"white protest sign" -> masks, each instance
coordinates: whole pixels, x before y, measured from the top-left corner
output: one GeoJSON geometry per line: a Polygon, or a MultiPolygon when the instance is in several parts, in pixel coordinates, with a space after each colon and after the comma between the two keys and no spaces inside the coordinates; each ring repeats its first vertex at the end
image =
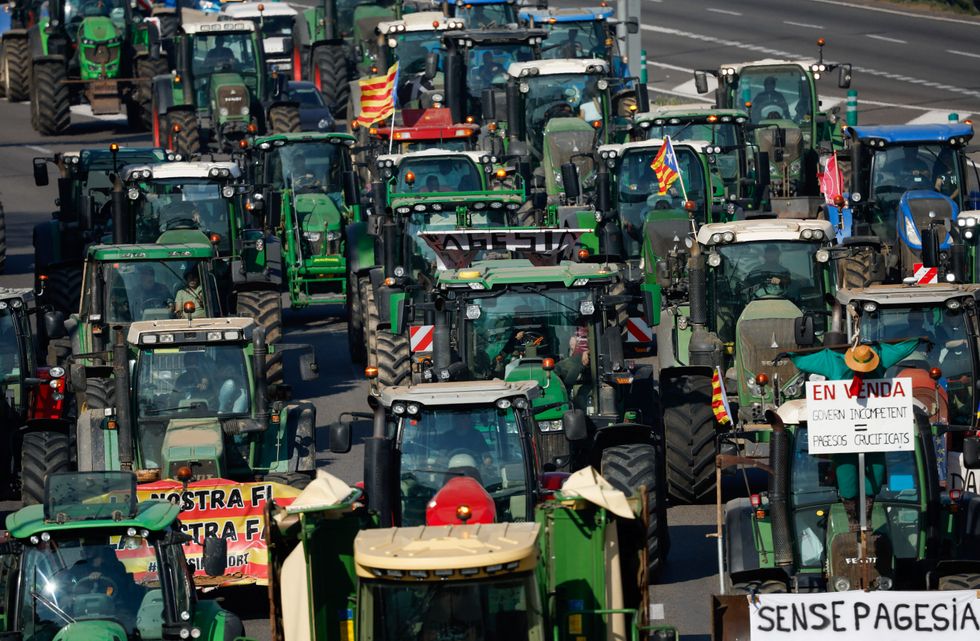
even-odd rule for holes
{"type": "Polygon", "coordinates": [[[751,641],[782,640],[801,641],[832,638],[836,641],[866,641],[870,639],[893,641],[920,641],[929,637],[946,641],[976,641],[980,632],[980,604],[977,591],[897,591],[857,591],[811,594],[765,594],[755,597],[747,596],[750,615],[751,641]]]}
{"type": "Polygon", "coordinates": [[[810,454],[833,454],[871,452],[910,451],[914,449],[913,390],[910,378],[864,380],[857,394],[851,394],[851,380],[808,381],[806,385],[809,449],[810,454]]]}

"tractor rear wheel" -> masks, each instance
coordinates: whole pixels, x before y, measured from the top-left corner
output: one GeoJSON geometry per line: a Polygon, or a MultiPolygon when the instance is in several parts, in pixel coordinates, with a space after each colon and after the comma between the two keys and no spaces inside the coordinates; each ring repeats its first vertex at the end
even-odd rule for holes
{"type": "Polygon", "coordinates": [[[169,147],[175,152],[188,157],[202,152],[198,119],[195,113],[189,111],[179,110],[167,115],[167,131],[160,135],[170,141],[169,147]]]}
{"type": "Polygon", "coordinates": [[[705,502],[713,498],[715,488],[716,422],[711,407],[712,387],[708,376],[688,375],[668,380],[661,391],[661,399],[664,409],[663,421],[666,446],[666,475],[669,495],[675,501],[686,504],[705,502]]]}
{"type": "Polygon", "coordinates": [[[394,334],[386,330],[377,333],[377,353],[378,383],[383,386],[391,386],[406,385],[411,382],[411,355],[408,337],[398,334],[394,334]]]}
{"type": "Polygon", "coordinates": [[[178,18],[175,13],[161,13],[154,16],[159,19],[159,34],[161,39],[167,39],[172,38],[177,32],[179,28],[179,23],[178,18]]]}
{"type": "Polygon", "coordinates": [[[980,574],[970,573],[961,573],[957,574],[947,575],[940,578],[938,586],[939,590],[980,590],[980,574]]]}
{"type": "Polygon", "coordinates": [[[270,133],[288,133],[299,132],[301,128],[300,116],[298,108],[293,106],[280,105],[272,107],[269,111],[268,128],[270,133]]]}
{"type": "MultiPolygon", "coordinates": [[[[152,81],[155,76],[168,73],[168,63],[165,57],[154,59],[144,57],[138,59],[136,63],[137,88],[132,102],[128,107],[134,106],[137,110],[138,119],[135,123],[130,117],[130,125],[139,124],[140,130],[146,131],[151,129],[153,125],[152,81]]],[[[130,116],[129,111],[126,116],[130,116]]]]}
{"type": "Polygon", "coordinates": [[[36,116],[36,129],[43,135],[49,136],[61,134],[68,129],[70,122],[69,90],[66,82],[66,70],[63,64],[56,62],[38,62],[33,65],[33,76],[31,84],[31,92],[32,108],[36,116]]]}
{"type": "Polygon", "coordinates": [[[875,269],[876,252],[870,247],[860,247],[838,260],[839,286],[845,288],[863,288],[876,282],[875,269]]]}
{"type": "Polygon", "coordinates": [[[339,45],[324,45],[314,49],[311,59],[313,68],[311,76],[314,80],[332,114],[340,114],[346,111],[350,95],[349,83],[351,79],[346,53],[344,47],[339,45]]]}
{"type": "Polygon", "coordinates": [[[367,367],[378,367],[377,343],[379,315],[370,278],[366,276],[359,279],[360,299],[362,304],[364,344],[365,348],[365,363],[367,367]]]}
{"type": "MultiPolygon", "coordinates": [[[[282,335],[282,316],[281,297],[279,292],[274,290],[252,290],[239,292],[236,297],[236,315],[255,319],[257,324],[266,330],[266,344],[270,346],[281,341],[282,335]]],[[[283,354],[279,351],[268,353],[266,363],[266,378],[269,383],[281,382],[283,378],[283,354]]]]}
{"type": "MultiPolygon", "coordinates": [[[[654,583],[659,579],[666,559],[668,534],[666,504],[666,492],[660,480],[659,465],[659,457],[654,445],[645,443],[636,443],[610,447],[602,452],[600,465],[602,477],[628,497],[635,495],[641,486],[645,486],[646,490],[648,521],[645,534],[646,558],[646,575],[649,583],[654,583]]],[[[628,560],[623,572],[624,576],[631,576],[632,563],[628,560]]],[[[630,559],[628,554],[623,559],[630,559]]]]}
{"type": "Polygon", "coordinates": [[[30,61],[28,42],[26,38],[7,39],[3,44],[4,86],[4,92],[8,102],[16,102],[28,100],[30,96],[30,81],[29,77],[30,61]]]}
{"type": "Polygon", "coordinates": [[[784,593],[788,592],[786,583],[778,580],[771,579],[767,580],[753,580],[735,583],[732,586],[730,594],[739,595],[766,594],[773,594],[784,593]]]}
{"type": "Polygon", "coordinates": [[[115,387],[113,379],[103,378],[91,379],[86,382],[84,403],[82,409],[87,409],[89,410],[110,408],[114,406],[115,398],[115,387]]]}
{"type": "Polygon", "coordinates": [[[71,448],[69,436],[61,432],[47,431],[37,431],[24,434],[22,442],[21,459],[21,498],[24,505],[41,503],[44,499],[45,475],[71,471],[71,448]]]}
{"type": "Polygon", "coordinates": [[[60,267],[46,271],[47,279],[43,292],[44,303],[51,306],[56,310],[64,312],[66,316],[78,311],[80,302],[82,279],[82,270],[77,267],[60,267]]]}
{"type": "Polygon", "coordinates": [[[347,331],[349,354],[352,362],[356,364],[363,364],[365,360],[365,351],[363,317],[363,309],[361,303],[358,280],[356,274],[350,273],[348,277],[348,281],[346,301],[347,331]]]}

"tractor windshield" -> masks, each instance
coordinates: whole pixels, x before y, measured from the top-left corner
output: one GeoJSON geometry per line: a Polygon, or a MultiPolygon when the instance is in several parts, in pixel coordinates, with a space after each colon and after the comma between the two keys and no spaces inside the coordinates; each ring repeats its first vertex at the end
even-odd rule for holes
{"type": "Polygon", "coordinates": [[[583,303],[593,303],[593,293],[589,288],[571,289],[530,289],[510,290],[498,296],[471,298],[466,306],[465,344],[468,364],[477,379],[505,378],[509,363],[520,357],[550,357],[556,360],[560,369],[581,363],[583,353],[589,350],[589,317],[582,315],[580,309],[583,303]]]}
{"type": "MultiPolygon", "coordinates": [[[[287,38],[292,36],[295,16],[283,15],[277,16],[266,16],[262,18],[260,30],[264,38],[287,38]]],[[[266,53],[270,52],[267,40],[266,43],[266,53]]],[[[259,20],[253,20],[258,24],[259,20]]],[[[280,45],[279,51],[282,50],[280,45]]]]}
{"type": "Polygon", "coordinates": [[[471,641],[482,639],[507,639],[511,641],[546,641],[542,608],[538,599],[534,576],[528,573],[483,579],[476,581],[417,581],[407,582],[361,581],[358,615],[360,630],[370,630],[375,641],[388,641],[457,639],[471,641]]]}
{"type": "Polygon", "coordinates": [[[718,122],[714,123],[689,121],[683,124],[671,124],[650,127],[647,139],[660,140],[669,135],[673,144],[688,141],[704,141],[721,148],[721,152],[713,154],[714,162],[712,168],[730,189],[730,193],[738,193],[736,182],[740,176],[741,155],[746,151],[740,133],[740,125],[733,122],[718,122]]]}
{"type": "MultiPolygon", "coordinates": [[[[195,308],[192,317],[197,318],[209,316],[208,298],[205,294],[203,285],[206,281],[205,260],[169,261],[110,262],[100,265],[98,271],[99,284],[94,285],[96,291],[101,291],[104,298],[105,321],[111,323],[130,323],[135,321],[158,320],[184,316],[183,303],[192,302],[195,308]]],[[[83,314],[91,302],[90,297],[83,297],[83,314]]]]}
{"type": "Polygon", "coordinates": [[[175,609],[186,611],[190,605],[190,587],[182,553],[179,545],[159,545],[153,540],[125,532],[94,530],[81,535],[71,532],[25,547],[21,568],[20,609],[17,617],[25,640],[40,641],[56,637],[59,630],[77,622],[90,621],[106,622],[107,630],[82,628],[77,632],[118,638],[124,633],[127,639],[163,639],[163,628],[168,619],[175,619],[175,609]],[[166,577],[161,577],[160,568],[166,568],[166,577]]]}
{"type": "Polygon", "coordinates": [[[398,446],[401,452],[402,526],[425,525],[426,506],[435,494],[453,477],[464,476],[477,480],[495,501],[498,522],[524,521],[530,519],[529,502],[530,490],[527,485],[528,460],[524,453],[521,434],[528,432],[528,425],[522,425],[524,418],[511,408],[501,409],[493,405],[470,405],[466,406],[422,407],[419,414],[398,418],[398,446]]]}
{"type": "Polygon", "coordinates": [[[394,191],[399,194],[447,192],[474,192],[483,190],[483,182],[480,170],[468,156],[410,158],[402,161],[399,167],[397,180],[394,191]]]}
{"type": "Polygon", "coordinates": [[[900,308],[880,307],[873,313],[864,312],[859,319],[861,340],[879,341],[923,337],[915,351],[885,372],[886,377],[912,377],[914,396],[931,409],[933,423],[966,426],[972,425],[976,404],[974,394],[975,369],[973,343],[969,330],[969,321],[961,306],[951,309],[945,305],[932,305],[900,308]],[[940,377],[934,381],[929,375],[931,370],[938,367],[940,377]]]}
{"type": "Polygon", "coordinates": [[[530,76],[522,79],[520,83],[528,85],[528,90],[525,94],[525,121],[534,149],[541,150],[545,126],[548,120],[559,117],[578,117],[590,122],[603,120],[603,100],[604,90],[599,88],[600,76],[587,74],[555,74],[530,76]]]}
{"type": "Polygon", "coordinates": [[[69,37],[75,40],[78,36],[78,27],[84,18],[93,17],[108,17],[120,25],[126,24],[126,4],[124,0],[67,0],[64,5],[64,17],[65,25],[69,27],[68,31],[69,37]]]}
{"type": "Polygon", "coordinates": [[[251,32],[208,32],[193,34],[192,71],[196,88],[199,88],[209,81],[209,75],[218,72],[228,72],[255,76],[257,67],[257,57],[251,32]]]}
{"type": "Polygon", "coordinates": [[[512,2],[498,2],[494,3],[486,3],[458,5],[456,9],[456,17],[462,19],[468,28],[477,29],[498,27],[518,22],[516,11],[512,2]]]}
{"type": "Polygon", "coordinates": [[[706,222],[703,217],[707,195],[707,183],[700,158],[691,147],[674,146],[674,150],[680,170],[680,178],[669,187],[666,193],[661,195],[652,163],[660,147],[625,149],[616,178],[620,219],[624,229],[626,256],[639,257],[644,237],[644,225],[651,210],[671,210],[686,213],[681,185],[682,180],[688,199],[696,202],[695,217],[698,224],[706,222]]]}
{"type": "MultiPolygon", "coordinates": [[[[844,499],[853,499],[858,493],[856,467],[857,455],[810,455],[808,449],[808,429],[804,426],[796,428],[791,456],[790,501],[794,516],[795,543],[801,564],[806,567],[822,567],[826,559],[826,509],[844,499]]],[[[898,558],[916,558],[918,547],[920,508],[919,484],[915,451],[866,454],[866,491],[876,499],[869,518],[872,523],[887,522],[885,530],[898,558]]]]}
{"type": "MultiPolygon", "coordinates": [[[[475,97],[481,97],[483,90],[493,87],[501,87],[507,84],[507,69],[511,63],[529,61],[534,59],[534,50],[530,45],[523,43],[512,44],[491,44],[474,47],[469,50],[467,61],[467,83],[468,93],[475,97]]],[[[472,24],[467,21],[467,25],[472,24]]]]}
{"type": "Polygon", "coordinates": [[[143,197],[136,201],[136,242],[156,242],[161,233],[170,229],[197,229],[212,237],[221,253],[226,254],[231,251],[231,214],[232,201],[222,195],[223,184],[205,179],[166,179],[154,180],[144,185],[143,197]]]}
{"type": "Polygon", "coordinates": [[[21,378],[28,375],[24,370],[25,356],[22,343],[18,336],[18,325],[23,323],[13,314],[8,304],[3,304],[3,308],[0,308],[0,376],[2,376],[2,390],[4,398],[13,393],[14,406],[21,407],[24,391],[21,378]]]}
{"type": "Polygon", "coordinates": [[[813,118],[811,89],[809,77],[802,67],[795,65],[786,65],[777,67],[744,67],[738,79],[736,105],[750,104],[750,121],[755,124],[765,121],[791,121],[807,130],[813,118]]]}
{"type": "Polygon", "coordinates": [[[604,30],[602,21],[592,19],[588,21],[570,22],[543,23],[539,26],[549,29],[549,33],[542,47],[542,58],[549,59],[560,59],[571,58],[580,59],[605,58],[607,53],[604,30]]]}
{"type": "MultiPolygon", "coordinates": [[[[959,203],[961,199],[960,178],[963,172],[958,152],[948,146],[936,144],[908,144],[875,149],[871,158],[871,214],[873,218],[870,222],[875,232],[895,242],[900,231],[895,219],[901,198],[906,192],[918,190],[936,191],[959,203]]],[[[916,238],[917,234],[906,233],[907,237],[916,238]]],[[[919,218],[913,205],[913,218],[919,218]]]]}
{"type": "Polygon", "coordinates": [[[399,74],[420,74],[425,71],[426,57],[429,52],[437,52],[439,48],[439,32],[430,30],[422,31],[399,32],[397,35],[393,34],[388,36],[390,46],[392,40],[396,41],[396,46],[391,49],[395,58],[399,63],[399,74]]]}
{"type": "Polygon", "coordinates": [[[821,243],[785,240],[767,241],[715,245],[711,250],[719,255],[721,260],[718,266],[711,269],[708,297],[709,307],[713,308],[716,330],[723,342],[734,343],[736,323],[747,305],[752,301],[768,298],[790,300],[804,312],[813,312],[818,334],[826,326],[825,303],[827,265],[816,260],[816,252],[823,247],[821,243]]]}
{"type": "Polygon", "coordinates": [[[342,173],[344,168],[343,145],[321,141],[275,146],[269,155],[269,175],[273,185],[291,185],[295,193],[324,193],[334,195],[340,201],[342,189],[342,173]]]}
{"type": "Polygon", "coordinates": [[[249,416],[251,407],[249,371],[242,346],[238,344],[208,345],[166,345],[166,335],[160,335],[160,347],[142,349],[138,361],[134,383],[136,391],[139,443],[144,467],[148,469],[159,468],[162,443],[168,421],[190,418],[227,418],[249,416]]]}

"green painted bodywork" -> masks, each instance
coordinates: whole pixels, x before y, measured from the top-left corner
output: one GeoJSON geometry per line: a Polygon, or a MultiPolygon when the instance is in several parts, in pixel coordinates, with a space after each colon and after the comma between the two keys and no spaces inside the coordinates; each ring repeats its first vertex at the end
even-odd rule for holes
{"type": "Polygon", "coordinates": [[[456,286],[479,282],[486,289],[492,289],[499,286],[533,283],[560,284],[570,289],[577,279],[612,282],[618,278],[619,271],[615,264],[585,263],[576,263],[565,261],[553,266],[535,266],[527,259],[509,259],[493,261],[482,261],[467,268],[456,270],[446,270],[438,275],[439,283],[444,286],[456,286]],[[479,275],[470,275],[465,272],[479,271],[479,275]]]}
{"type": "Polygon", "coordinates": [[[115,78],[119,76],[122,47],[122,38],[124,30],[117,27],[115,23],[108,17],[85,17],[79,27],[77,40],[79,52],[81,80],[101,80],[115,78]],[[94,61],[98,47],[107,47],[109,51],[108,61],[104,65],[94,61]]]}
{"type": "Polygon", "coordinates": [[[132,527],[158,531],[164,530],[178,518],[180,511],[179,506],[160,500],[150,500],[139,503],[137,513],[133,516],[123,516],[120,520],[106,519],[101,520],[69,521],[61,523],[44,520],[44,504],[30,505],[8,515],[6,519],[6,528],[14,539],[24,539],[46,531],[52,534],[80,530],[102,528],[121,528],[132,527]]]}
{"type": "MultiPolygon", "coordinates": [[[[757,363],[751,362],[738,347],[738,339],[736,345],[736,356],[734,362],[738,384],[737,393],[740,407],[747,407],[754,403],[761,403],[767,406],[774,406],[776,402],[774,385],[763,386],[761,394],[751,393],[747,380],[755,380],[757,363]]],[[[777,319],[794,319],[804,315],[798,306],[791,301],[783,299],[763,300],[750,302],[739,317],[736,326],[736,337],[740,336],[743,323],[753,321],[771,321],[777,319]]],[[[803,393],[802,376],[798,373],[792,380],[780,381],[780,399],[788,399],[798,397],[803,393]],[[787,392],[793,385],[798,390],[794,396],[787,392]]]]}
{"type": "Polygon", "coordinates": [[[108,620],[87,621],[81,620],[65,625],[53,636],[53,641],[67,641],[75,639],[83,639],[87,641],[118,641],[126,638],[125,629],[116,622],[108,620]]]}
{"type": "Polygon", "coordinates": [[[236,114],[222,115],[217,108],[220,93],[232,89],[239,91],[245,98],[247,105],[251,102],[249,89],[243,77],[238,73],[212,73],[209,78],[209,93],[208,98],[210,105],[208,110],[218,125],[234,122],[247,123],[251,121],[251,114],[245,115],[236,114]]]}
{"type": "Polygon", "coordinates": [[[206,238],[201,231],[194,230],[165,231],[165,236],[161,236],[161,244],[103,245],[90,247],[89,259],[98,262],[137,260],[157,261],[175,258],[186,259],[208,259],[213,257],[214,253],[212,246],[206,243],[206,238]],[[171,244],[176,238],[170,234],[186,234],[191,242],[184,244],[171,244]]]}

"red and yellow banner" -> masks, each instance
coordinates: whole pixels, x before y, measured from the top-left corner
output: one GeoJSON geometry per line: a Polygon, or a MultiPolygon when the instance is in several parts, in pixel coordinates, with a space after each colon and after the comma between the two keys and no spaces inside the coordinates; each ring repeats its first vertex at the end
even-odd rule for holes
{"type": "MultiPolygon", "coordinates": [[[[195,571],[195,580],[199,585],[208,584],[234,585],[254,583],[268,584],[266,521],[266,509],[270,500],[282,506],[291,504],[302,490],[281,484],[268,482],[239,483],[223,479],[210,479],[189,483],[185,491],[181,483],[169,480],[140,485],[137,489],[139,500],[164,499],[179,504],[181,508],[180,519],[183,531],[202,544],[206,537],[212,536],[227,539],[228,561],[225,575],[219,579],[208,579],[203,571],[202,546],[195,541],[184,545],[185,555],[195,571]]],[[[126,561],[126,549],[118,554],[129,570],[138,576],[142,570],[134,566],[141,564],[136,558],[126,561]]],[[[133,555],[139,558],[138,550],[132,550],[133,555]]],[[[148,566],[142,571],[154,571],[148,566]]],[[[148,563],[154,559],[144,557],[148,563]]]]}

